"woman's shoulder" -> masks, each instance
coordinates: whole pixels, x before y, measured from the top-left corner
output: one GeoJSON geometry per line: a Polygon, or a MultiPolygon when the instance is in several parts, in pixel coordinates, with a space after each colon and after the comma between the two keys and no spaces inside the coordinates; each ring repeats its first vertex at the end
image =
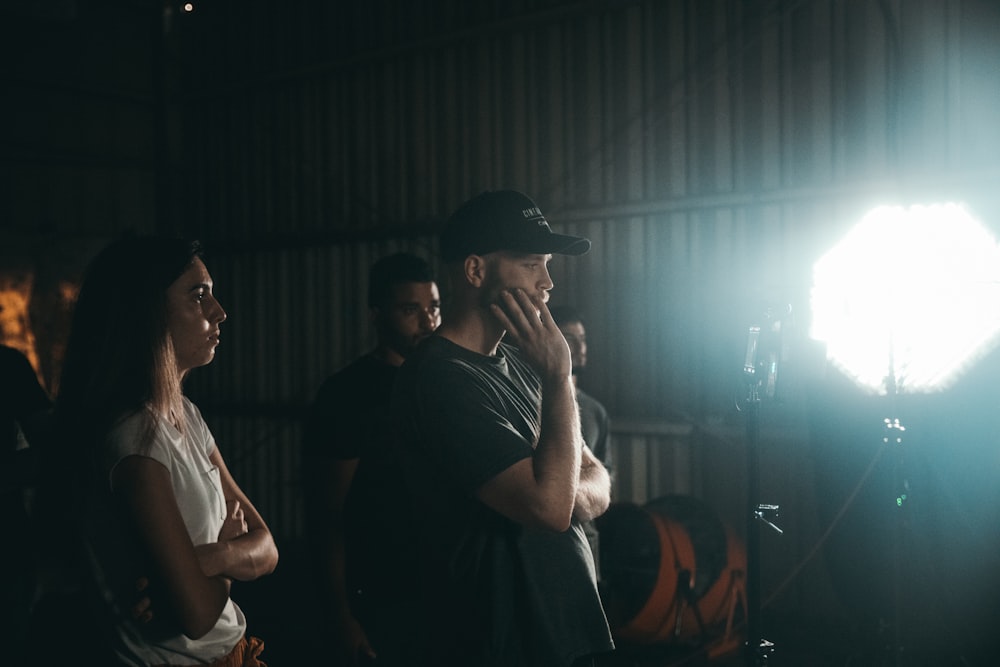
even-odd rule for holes
{"type": "Polygon", "coordinates": [[[148,409],[140,409],[119,419],[112,427],[105,438],[102,454],[105,465],[108,470],[112,469],[124,458],[130,456],[140,456],[152,458],[167,466],[170,435],[164,427],[164,422],[148,409]]]}
{"type": "Polygon", "coordinates": [[[126,445],[130,443],[137,443],[152,425],[150,421],[156,419],[147,409],[141,409],[125,415],[118,419],[109,430],[106,442],[112,445],[126,445]]]}

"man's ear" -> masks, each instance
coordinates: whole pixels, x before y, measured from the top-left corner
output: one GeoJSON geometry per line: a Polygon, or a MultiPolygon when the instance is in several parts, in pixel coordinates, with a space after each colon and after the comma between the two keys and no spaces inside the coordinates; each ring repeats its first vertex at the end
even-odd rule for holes
{"type": "Polygon", "coordinates": [[[488,268],[486,258],[479,255],[470,255],[466,257],[463,266],[463,274],[466,281],[471,285],[478,288],[482,286],[486,278],[488,268]]]}

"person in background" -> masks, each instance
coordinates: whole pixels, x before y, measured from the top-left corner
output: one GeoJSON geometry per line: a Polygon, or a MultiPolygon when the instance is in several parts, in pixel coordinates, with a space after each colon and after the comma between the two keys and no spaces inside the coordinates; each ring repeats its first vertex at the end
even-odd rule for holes
{"type": "MultiPolygon", "coordinates": [[[[83,566],[92,589],[95,624],[107,633],[108,647],[118,663],[129,665],[172,665],[259,666],[263,642],[247,634],[247,618],[229,595],[232,580],[250,581],[274,571],[279,554],[268,526],[228,470],[221,451],[197,407],[183,394],[183,381],[189,372],[214,360],[226,314],[213,292],[213,283],[196,241],[129,235],[107,245],[87,268],[75,308],[55,410],[56,430],[51,449],[39,476],[48,511],[64,513],[48,520],[61,528],[51,536],[54,543],[67,540],[75,524],[79,533],[83,566]],[[131,612],[138,582],[147,580],[153,618],[137,619],[131,612]]],[[[80,648],[76,654],[82,665],[91,659],[80,648]]]]}
{"type": "MultiPolygon", "coordinates": [[[[585,443],[608,470],[613,492],[614,482],[614,474],[612,454],[610,443],[610,422],[607,411],[600,402],[582,390],[579,385],[579,377],[585,370],[587,363],[587,335],[583,318],[577,309],[571,306],[554,306],[550,309],[553,319],[566,339],[570,349],[572,364],[572,376],[579,408],[582,434],[585,443]]],[[[598,575],[600,577],[599,539],[598,531],[592,521],[586,521],[583,525],[593,552],[598,575]]]]}
{"type": "Polygon", "coordinates": [[[580,523],[604,513],[610,501],[609,473],[582,442],[568,345],[545,307],[553,284],[547,268],[553,254],[578,255],[589,250],[590,240],[553,233],[537,205],[521,192],[502,190],[482,193],[465,203],[450,218],[440,238],[441,255],[447,266],[451,295],[442,326],[407,358],[398,374],[391,402],[397,449],[407,468],[406,484],[414,507],[421,549],[413,570],[423,585],[423,643],[411,660],[411,665],[499,667],[564,667],[590,665],[614,646],[597,588],[593,557],[580,523]]]}
{"type": "Polygon", "coordinates": [[[327,379],[320,387],[306,423],[303,462],[307,515],[311,526],[324,526],[311,532],[310,548],[320,585],[320,604],[325,607],[322,631],[335,630],[337,659],[333,664],[354,665],[377,659],[378,665],[405,665],[402,657],[413,642],[414,616],[424,612],[415,605],[415,582],[409,567],[414,543],[405,514],[410,504],[401,493],[403,483],[389,444],[388,411],[390,393],[397,370],[416,345],[440,325],[440,294],[429,263],[410,253],[397,253],[377,260],[370,270],[368,294],[369,317],[377,337],[376,347],[327,379]]]}
{"type": "Polygon", "coordinates": [[[32,442],[38,445],[47,427],[52,403],[25,355],[15,348],[0,344],[0,458],[0,510],[6,537],[6,546],[0,550],[0,568],[4,574],[0,595],[0,640],[15,664],[27,663],[27,656],[23,654],[36,578],[33,549],[33,538],[28,513],[29,496],[33,487],[36,466],[32,442]]]}

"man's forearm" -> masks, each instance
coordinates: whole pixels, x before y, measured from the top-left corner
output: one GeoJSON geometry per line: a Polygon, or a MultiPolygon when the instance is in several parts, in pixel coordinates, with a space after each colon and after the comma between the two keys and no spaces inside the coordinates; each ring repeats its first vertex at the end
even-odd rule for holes
{"type": "Polygon", "coordinates": [[[568,526],[575,506],[580,477],[581,436],[577,403],[571,380],[569,376],[548,381],[543,387],[540,435],[534,458],[534,470],[536,479],[542,491],[544,505],[554,524],[568,526]]]}

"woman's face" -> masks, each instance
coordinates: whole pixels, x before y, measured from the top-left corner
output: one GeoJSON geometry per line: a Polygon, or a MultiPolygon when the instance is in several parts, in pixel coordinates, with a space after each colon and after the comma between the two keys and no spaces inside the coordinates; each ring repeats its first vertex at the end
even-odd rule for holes
{"type": "Polygon", "coordinates": [[[173,343],[178,370],[182,374],[192,369],[210,363],[214,357],[215,350],[219,343],[220,324],[226,319],[226,313],[212,293],[212,280],[204,264],[196,257],[185,271],[167,290],[167,327],[173,343]]]}

